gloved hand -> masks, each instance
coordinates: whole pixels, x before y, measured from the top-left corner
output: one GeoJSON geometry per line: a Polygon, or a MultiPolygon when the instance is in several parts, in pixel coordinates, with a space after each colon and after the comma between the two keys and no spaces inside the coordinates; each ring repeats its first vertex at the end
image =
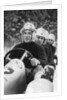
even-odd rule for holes
{"type": "Polygon", "coordinates": [[[52,82],[53,81],[54,71],[55,70],[54,67],[55,66],[47,65],[44,67],[45,75],[44,73],[44,78],[45,78],[51,81],[52,82]]]}
{"type": "Polygon", "coordinates": [[[31,59],[31,64],[32,66],[36,66],[40,64],[40,61],[38,59],[34,58],[31,59]]]}
{"type": "Polygon", "coordinates": [[[44,68],[48,73],[49,70],[50,69],[54,70],[54,66],[48,65],[47,64],[44,68]]]}

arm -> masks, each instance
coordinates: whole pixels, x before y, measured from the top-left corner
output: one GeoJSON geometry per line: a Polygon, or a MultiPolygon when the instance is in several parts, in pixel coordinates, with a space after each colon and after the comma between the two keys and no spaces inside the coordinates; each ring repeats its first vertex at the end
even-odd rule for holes
{"type": "Polygon", "coordinates": [[[38,58],[40,62],[41,65],[44,66],[47,64],[47,58],[45,50],[42,46],[38,49],[38,58]]]}

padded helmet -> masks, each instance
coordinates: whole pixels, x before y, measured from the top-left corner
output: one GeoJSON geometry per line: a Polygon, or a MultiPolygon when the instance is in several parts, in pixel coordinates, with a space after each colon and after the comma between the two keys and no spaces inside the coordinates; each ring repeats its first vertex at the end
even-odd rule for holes
{"type": "Polygon", "coordinates": [[[38,28],[36,32],[36,36],[40,36],[46,38],[47,39],[49,34],[48,31],[41,27],[42,28],[38,28]]]}
{"type": "Polygon", "coordinates": [[[23,27],[20,31],[21,34],[24,30],[29,30],[34,32],[35,30],[35,26],[32,22],[29,22],[25,23],[23,27]]]}
{"type": "Polygon", "coordinates": [[[51,33],[51,35],[50,33],[48,39],[55,41],[55,35],[51,33]]]}

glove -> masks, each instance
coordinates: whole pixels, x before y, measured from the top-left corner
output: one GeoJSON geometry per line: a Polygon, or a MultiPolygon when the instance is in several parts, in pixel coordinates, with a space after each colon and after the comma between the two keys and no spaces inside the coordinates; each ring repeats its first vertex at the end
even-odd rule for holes
{"type": "Polygon", "coordinates": [[[45,78],[51,81],[52,82],[53,81],[54,71],[55,70],[53,66],[47,65],[44,67],[45,72],[44,77],[45,78]]]}
{"type": "Polygon", "coordinates": [[[40,61],[38,59],[34,58],[31,59],[31,64],[32,66],[36,66],[40,64],[40,61]]]}

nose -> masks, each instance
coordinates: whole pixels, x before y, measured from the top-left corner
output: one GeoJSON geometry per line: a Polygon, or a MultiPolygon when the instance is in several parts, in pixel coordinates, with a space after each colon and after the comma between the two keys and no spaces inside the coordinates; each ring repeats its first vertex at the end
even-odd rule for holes
{"type": "Polygon", "coordinates": [[[28,31],[25,35],[27,38],[29,35],[28,31]]]}
{"type": "Polygon", "coordinates": [[[25,36],[29,36],[28,32],[25,36]]]}

